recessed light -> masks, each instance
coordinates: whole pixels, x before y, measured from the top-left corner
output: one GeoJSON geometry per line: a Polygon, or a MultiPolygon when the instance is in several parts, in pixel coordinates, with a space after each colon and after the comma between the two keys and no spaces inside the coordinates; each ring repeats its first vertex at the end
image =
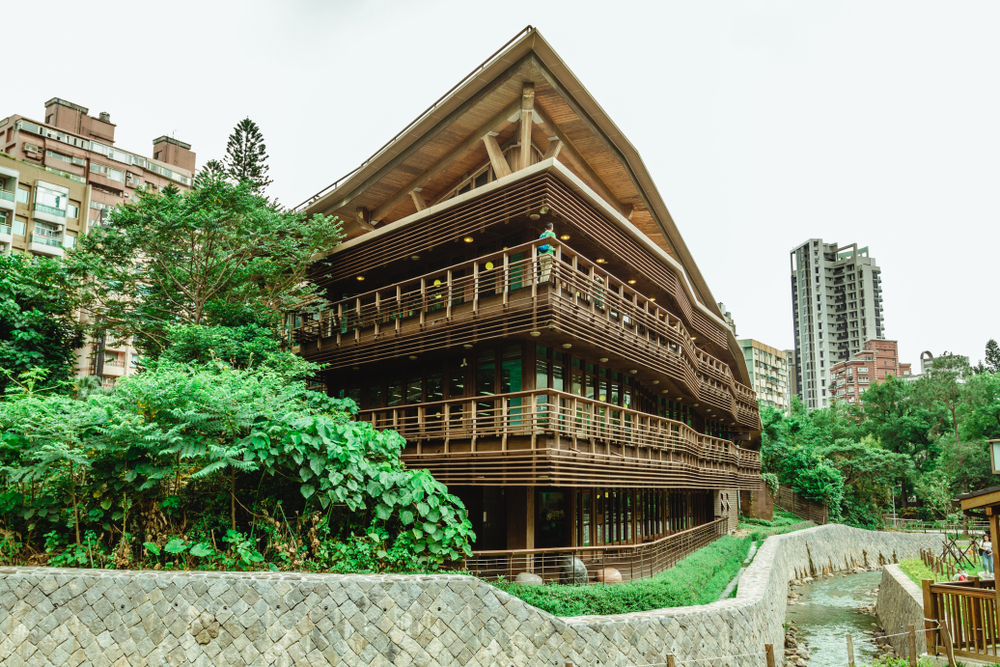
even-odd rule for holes
{"type": "Polygon", "coordinates": [[[571,239],[569,238],[571,238],[569,234],[564,234],[560,236],[560,239],[566,241],[571,239]]]}
{"type": "Polygon", "coordinates": [[[628,372],[630,372],[630,374],[636,374],[638,372],[637,369],[632,369],[628,372]]]}
{"type": "Polygon", "coordinates": [[[631,285],[635,285],[637,282],[637,280],[635,279],[629,279],[628,282],[631,285]]]}
{"type": "Polygon", "coordinates": [[[669,391],[669,389],[663,389],[661,393],[668,393],[669,391]]]}
{"type": "Polygon", "coordinates": [[[653,385],[657,385],[661,382],[658,380],[653,380],[652,383],[653,385]]]}
{"type": "Polygon", "coordinates": [[[355,278],[359,281],[364,281],[365,279],[366,278],[362,275],[360,275],[355,278]]]}
{"type": "Polygon", "coordinates": [[[599,357],[599,362],[604,363],[608,362],[608,358],[604,357],[600,358],[599,357]]]}
{"type": "Polygon", "coordinates": [[[416,261],[420,259],[420,256],[418,255],[412,255],[411,258],[411,260],[416,261]]]}
{"type": "Polygon", "coordinates": [[[572,348],[572,344],[570,343],[563,343],[562,346],[564,349],[568,349],[572,348]]]}
{"type": "Polygon", "coordinates": [[[530,335],[534,337],[538,337],[542,334],[541,333],[540,331],[532,331],[531,330],[530,335]]]}
{"type": "Polygon", "coordinates": [[[653,297],[648,300],[651,302],[655,302],[657,298],[653,297]]]}
{"type": "Polygon", "coordinates": [[[409,355],[409,360],[414,361],[412,360],[417,360],[417,355],[409,355]]]}
{"type": "Polygon", "coordinates": [[[540,219],[541,216],[537,213],[533,213],[529,215],[529,218],[532,220],[536,220],[540,219]]]}
{"type": "Polygon", "coordinates": [[[473,347],[473,345],[468,343],[463,345],[463,348],[468,349],[472,349],[473,347]]]}
{"type": "Polygon", "coordinates": [[[607,260],[603,258],[600,258],[596,259],[596,261],[597,263],[602,264],[606,263],[607,260]]]}
{"type": "Polygon", "coordinates": [[[469,236],[463,238],[463,241],[467,243],[471,243],[474,241],[473,237],[469,236]]]}
{"type": "Polygon", "coordinates": [[[698,407],[699,405],[698,403],[694,403],[693,406],[694,407],[698,407]]]}

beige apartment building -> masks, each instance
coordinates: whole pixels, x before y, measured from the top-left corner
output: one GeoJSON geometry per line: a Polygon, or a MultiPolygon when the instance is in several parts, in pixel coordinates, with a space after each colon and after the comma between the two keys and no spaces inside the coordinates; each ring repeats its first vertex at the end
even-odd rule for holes
{"type": "Polygon", "coordinates": [[[831,369],[832,382],[831,391],[836,399],[852,403],[861,403],[861,397],[873,383],[882,382],[890,375],[907,380],[911,375],[911,363],[899,363],[898,354],[898,343],[894,340],[867,340],[862,350],[854,355],[853,359],[835,364],[831,369]]]}
{"type": "MultiPolygon", "coordinates": [[[[189,144],[164,136],[154,139],[152,159],[115,147],[115,126],[106,112],[91,117],[87,108],[54,97],[45,104],[44,123],[18,114],[0,120],[0,251],[59,257],[93,226],[102,224],[108,209],[137,197],[137,188],[151,188],[158,191],[171,184],[182,190],[192,187],[196,157],[189,144]]],[[[136,367],[136,355],[132,347],[107,340],[89,340],[80,351],[77,369],[79,376],[98,376],[107,387],[136,367]]]]}
{"type": "Polygon", "coordinates": [[[790,409],[789,372],[787,353],[753,339],[741,339],[737,341],[743,350],[744,358],[758,399],[762,405],[767,405],[786,412],[790,409]]]}

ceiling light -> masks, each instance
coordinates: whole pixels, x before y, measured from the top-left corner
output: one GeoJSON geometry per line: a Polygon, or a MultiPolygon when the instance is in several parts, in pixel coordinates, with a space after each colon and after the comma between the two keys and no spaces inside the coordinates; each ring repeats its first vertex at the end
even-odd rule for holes
{"type": "Polygon", "coordinates": [[[542,332],[538,331],[531,331],[530,334],[531,336],[536,337],[540,336],[542,332]]]}
{"type": "Polygon", "coordinates": [[[560,236],[560,238],[561,240],[566,241],[570,240],[570,238],[571,238],[569,234],[564,234],[560,236]]]}
{"type": "Polygon", "coordinates": [[[529,215],[529,218],[532,220],[536,220],[540,219],[541,216],[537,213],[533,213],[529,215]]]}
{"type": "Polygon", "coordinates": [[[694,407],[698,407],[699,405],[698,403],[694,403],[693,406],[694,407]]]}
{"type": "Polygon", "coordinates": [[[635,285],[637,282],[637,280],[635,279],[629,279],[628,282],[631,285],[635,285]]]}
{"type": "Polygon", "coordinates": [[[546,206],[542,206],[540,209],[540,213],[543,214],[545,214],[549,212],[549,208],[546,206]]]}
{"type": "Polygon", "coordinates": [[[416,261],[420,259],[420,256],[418,255],[412,255],[411,258],[411,260],[416,261]]]}
{"type": "Polygon", "coordinates": [[[572,346],[572,344],[570,343],[563,343],[562,346],[565,349],[570,349],[572,346]]]}
{"type": "Polygon", "coordinates": [[[360,275],[355,278],[359,281],[364,281],[365,279],[366,278],[362,275],[360,275]]]}
{"type": "Polygon", "coordinates": [[[663,389],[661,393],[668,393],[669,389],[663,389]]]}
{"type": "Polygon", "coordinates": [[[603,258],[599,258],[595,261],[599,264],[605,264],[607,260],[603,258]]]}
{"type": "Polygon", "coordinates": [[[632,369],[628,372],[630,372],[630,374],[636,374],[638,372],[637,369],[632,369]]]}
{"type": "Polygon", "coordinates": [[[608,358],[604,357],[600,358],[599,357],[599,362],[604,363],[608,362],[608,358]]]}
{"type": "Polygon", "coordinates": [[[658,380],[653,380],[652,383],[653,385],[657,385],[661,382],[658,380]]]}
{"type": "Polygon", "coordinates": [[[653,297],[648,300],[651,302],[655,302],[657,298],[653,297]]]}
{"type": "Polygon", "coordinates": [[[418,359],[417,355],[409,355],[409,360],[413,361],[418,359]]]}
{"type": "Polygon", "coordinates": [[[463,348],[468,349],[472,349],[473,347],[473,345],[468,343],[463,345],[463,348]]]}
{"type": "Polygon", "coordinates": [[[469,236],[463,238],[463,241],[467,243],[471,243],[474,241],[473,237],[469,236]]]}

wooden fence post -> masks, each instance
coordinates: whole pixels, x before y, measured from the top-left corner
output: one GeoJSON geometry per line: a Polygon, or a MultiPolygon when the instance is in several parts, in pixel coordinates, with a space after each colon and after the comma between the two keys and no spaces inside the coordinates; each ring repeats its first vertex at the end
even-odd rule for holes
{"type": "Polygon", "coordinates": [[[940,621],[940,630],[942,641],[945,647],[946,656],[950,667],[956,667],[956,663],[954,655],[954,650],[948,626],[945,620],[940,621]]]}
{"type": "Polygon", "coordinates": [[[675,667],[675,658],[673,654],[667,654],[666,657],[666,666],[669,667],[675,667]]]}
{"type": "Polygon", "coordinates": [[[855,663],[853,643],[852,635],[848,633],[846,636],[847,647],[848,663],[848,667],[855,667],[855,663]]]}
{"type": "Polygon", "coordinates": [[[775,660],[773,648],[773,644],[765,644],[766,662],[767,667],[775,667],[775,660]]]}
{"type": "Polygon", "coordinates": [[[938,646],[937,639],[935,635],[937,616],[936,599],[931,592],[932,581],[928,579],[922,580],[923,600],[925,623],[926,641],[928,654],[938,655],[937,646],[938,646]]]}
{"type": "Polygon", "coordinates": [[[908,627],[908,641],[909,659],[910,667],[917,667],[916,636],[914,625],[910,624],[908,627]]]}

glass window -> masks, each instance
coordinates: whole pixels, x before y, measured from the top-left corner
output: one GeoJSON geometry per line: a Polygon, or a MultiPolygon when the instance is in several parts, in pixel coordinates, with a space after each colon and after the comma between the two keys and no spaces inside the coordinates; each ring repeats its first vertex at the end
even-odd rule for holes
{"type": "Polygon", "coordinates": [[[437,372],[427,376],[426,386],[427,402],[433,402],[443,400],[444,396],[443,377],[443,373],[437,372]]]}
{"type": "Polygon", "coordinates": [[[67,232],[63,240],[63,244],[64,248],[73,248],[75,245],[75,236],[71,233],[67,232]]]}
{"type": "Polygon", "coordinates": [[[397,378],[389,381],[387,395],[387,404],[389,407],[399,405],[403,402],[403,384],[402,380],[397,378]]]}
{"type": "Polygon", "coordinates": [[[422,402],[423,393],[422,380],[421,376],[416,378],[412,378],[407,384],[406,397],[407,404],[419,403],[422,402]]]}
{"type": "Polygon", "coordinates": [[[13,234],[17,235],[24,236],[26,232],[26,224],[24,221],[15,219],[12,226],[13,234]]]}
{"type": "Polygon", "coordinates": [[[464,386],[465,382],[465,370],[462,366],[450,369],[448,380],[448,392],[449,398],[463,397],[465,394],[464,386]]]}
{"type": "Polygon", "coordinates": [[[54,212],[64,216],[68,206],[68,192],[56,188],[39,182],[35,188],[35,201],[36,205],[41,205],[49,209],[54,209],[54,212]]]}
{"type": "Polygon", "coordinates": [[[29,200],[29,194],[28,190],[24,188],[18,187],[16,195],[16,200],[18,203],[27,204],[29,200]]]}
{"type": "Polygon", "coordinates": [[[79,207],[72,205],[68,205],[67,213],[67,217],[75,219],[79,219],[79,207]]]}

